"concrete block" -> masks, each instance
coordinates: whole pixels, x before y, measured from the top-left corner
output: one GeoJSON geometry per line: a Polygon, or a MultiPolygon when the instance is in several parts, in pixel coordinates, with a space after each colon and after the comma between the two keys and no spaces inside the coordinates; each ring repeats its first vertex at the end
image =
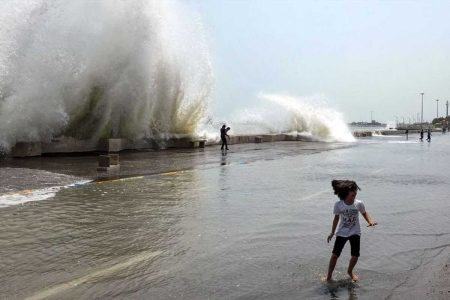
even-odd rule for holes
{"type": "Polygon", "coordinates": [[[101,139],[99,142],[98,149],[99,151],[112,152],[118,152],[124,149],[123,147],[127,144],[127,143],[126,139],[115,138],[111,138],[109,139],[101,139]]]}
{"type": "Polygon", "coordinates": [[[285,141],[296,141],[297,139],[297,135],[292,135],[286,134],[285,137],[285,141]]]}
{"type": "Polygon", "coordinates": [[[242,144],[243,143],[248,143],[253,142],[253,140],[252,136],[246,135],[244,136],[238,136],[237,139],[236,143],[242,144]]]}
{"type": "Polygon", "coordinates": [[[120,164],[119,161],[119,154],[109,154],[110,160],[110,164],[111,166],[115,165],[119,165],[120,164]]]}
{"type": "Polygon", "coordinates": [[[199,146],[199,141],[193,140],[191,141],[189,141],[189,148],[198,148],[199,146]]]}
{"type": "Polygon", "coordinates": [[[40,156],[42,153],[42,146],[40,142],[18,142],[12,149],[11,153],[13,157],[23,157],[40,156]]]}
{"type": "Polygon", "coordinates": [[[168,140],[166,144],[168,149],[169,148],[204,148],[206,144],[206,139],[194,139],[187,137],[184,137],[180,138],[172,138],[168,140]]]}
{"type": "Polygon", "coordinates": [[[274,140],[274,136],[272,135],[263,135],[262,138],[263,138],[263,142],[273,142],[274,140]]]}
{"type": "MultiPolygon", "coordinates": [[[[357,132],[353,132],[353,135],[356,137],[368,137],[372,136],[372,132],[370,131],[361,131],[357,132]]],[[[381,131],[380,133],[384,135],[383,131],[382,133],[381,131]]]]}
{"type": "Polygon", "coordinates": [[[99,155],[98,159],[98,163],[99,167],[110,167],[111,165],[111,157],[108,155],[99,155]]]}
{"type": "Polygon", "coordinates": [[[170,138],[172,139],[168,140],[167,145],[169,148],[191,148],[192,146],[190,142],[191,142],[191,139],[189,138],[170,138]]]}
{"type": "Polygon", "coordinates": [[[120,165],[113,165],[109,167],[103,167],[101,166],[97,167],[98,176],[101,177],[105,176],[114,175],[118,174],[120,171],[120,165]]]}
{"type": "Polygon", "coordinates": [[[206,140],[207,139],[200,139],[196,140],[191,140],[190,143],[190,147],[193,148],[205,148],[206,140]]]}
{"type": "Polygon", "coordinates": [[[78,140],[74,138],[70,137],[59,137],[57,138],[53,138],[51,142],[47,143],[42,143],[42,153],[66,153],[87,152],[92,152],[97,150],[97,142],[93,140],[78,140]]]}

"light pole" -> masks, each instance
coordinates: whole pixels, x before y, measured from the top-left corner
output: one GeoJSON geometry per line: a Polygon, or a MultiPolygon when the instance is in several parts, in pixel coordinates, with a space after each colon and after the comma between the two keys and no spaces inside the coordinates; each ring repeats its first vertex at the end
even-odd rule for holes
{"type": "Polygon", "coordinates": [[[447,99],[446,104],[446,120],[445,120],[447,127],[447,132],[449,128],[449,124],[448,113],[449,101],[447,99]]]}
{"type": "Polygon", "coordinates": [[[422,93],[424,92],[420,93],[422,98],[421,105],[421,120],[420,118],[421,124],[421,128],[422,130],[423,118],[423,99],[424,93],[422,93]]]}
{"type": "Polygon", "coordinates": [[[437,113],[436,118],[440,117],[438,115],[438,105],[439,99],[436,99],[437,107],[437,113]]]}

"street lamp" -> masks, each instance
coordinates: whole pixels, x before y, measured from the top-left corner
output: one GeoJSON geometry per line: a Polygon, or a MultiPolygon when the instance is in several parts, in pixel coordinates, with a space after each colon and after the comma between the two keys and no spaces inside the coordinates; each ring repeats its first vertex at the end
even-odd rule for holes
{"type": "Polygon", "coordinates": [[[446,104],[446,117],[448,117],[448,112],[449,102],[447,99],[446,104]]]}
{"type": "Polygon", "coordinates": [[[440,117],[438,115],[438,105],[439,99],[436,99],[437,107],[437,113],[436,118],[440,117]]]}
{"type": "Polygon", "coordinates": [[[422,130],[423,118],[423,99],[424,93],[422,93],[424,92],[420,93],[422,98],[421,105],[421,120],[420,118],[421,122],[421,128],[422,130]]]}

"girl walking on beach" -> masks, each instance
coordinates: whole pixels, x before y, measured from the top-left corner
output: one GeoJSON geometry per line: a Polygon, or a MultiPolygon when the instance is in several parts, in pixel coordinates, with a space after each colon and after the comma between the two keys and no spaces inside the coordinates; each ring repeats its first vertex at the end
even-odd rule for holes
{"type": "Polygon", "coordinates": [[[331,281],[333,272],[339,257],[346,242],[350,240],[351,256],[347,272],[353,281],[357,281],[358,277],[353,271],[360,255],[360,238],[361,232],[358,213],[361,213],[369,225],[367,226],[373,226],[377,225],[366,211],[363,202],[355,199],[358,190],[360,190],[356,182],[348,180],[333,180],[332,185],[334,192],[339,198],[340,200],[335,203],[333,212],[334,216],[331,232],[327,239],[328,244],[335,234],[338,223],[339,223],[339,227],[336,233],[336,238],[329,264],[327,279],[327,281],[331,281]]]}

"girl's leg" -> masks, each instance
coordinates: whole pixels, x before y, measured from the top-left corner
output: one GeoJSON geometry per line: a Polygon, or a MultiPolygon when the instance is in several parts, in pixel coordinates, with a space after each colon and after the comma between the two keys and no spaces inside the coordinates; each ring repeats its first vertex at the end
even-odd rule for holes
{"type": "Polygon", "coordinates": [[[327,281],[331,281],[332,279],[332,275],[336,265],[338,258],[338,256],[333,253],[331,256],[329,263],[329,265],[327,277],[327,281]]]}
{"type": "Polygon", "coordinates": [[[357,281],[359,279],[357,275],[353,272],[353,268],[354,268],[358,260],[358,257],[354,256],[352,256],[349,263],[348,270],[348,274],[351,278],[353,281],[357,281]]]}
{"type": "Polygon", "coordinates": [[[351,258],[349,262],[348,271],[347,269],[348,274],[354,282],[358,280],[358,276],[353,272],[353,270],[357,262],[360,255],[360,236],[358,235],[354,235],[350,237],[349,238],[349,239],[351,247],[351,258]]]}
{"type": "Polygon", "coordinates": [[[330,260],[329,265],[327,277],[327,281],[331,281],[332,279],[332,275],[336,265],[337,260],[341,253],[347,240],[347,238],[336,236],[335,242],[330,260]]]}

